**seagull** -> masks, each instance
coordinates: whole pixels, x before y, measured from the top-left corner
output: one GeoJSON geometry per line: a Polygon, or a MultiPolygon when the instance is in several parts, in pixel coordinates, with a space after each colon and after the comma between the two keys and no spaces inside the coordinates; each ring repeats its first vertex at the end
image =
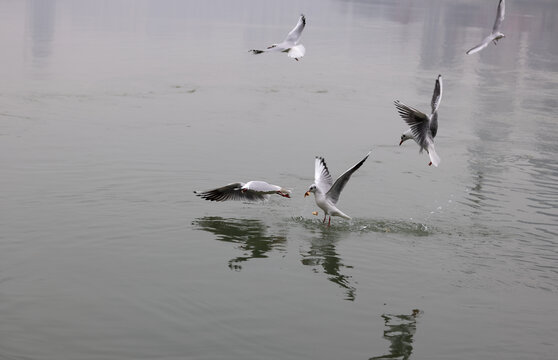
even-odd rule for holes
{"type": "Polygon", "coordinates": [[[264,52],[274,52],[278,51],[283,52],[287,52],[288,56],[297,60],[305,55],[305,48],[302,44],[298,44],[303,30],[306,24],[305,16],[302,13],[295,27],[291,30],[287,36],[284,41],[278,44],[273,44],[264,50],[258,50],[256,49],[248,50],[254,54],[260,54],[264,52]]]}
{"type": "Polygon", "coordinates": [[[401,135],[400,147],[405,140],[414,139],[420,147],[420,152],[426,150],[430,158],[429,166],[432,164],[437,167],[441,160],[436,153],[433,140],[437,133],[438,125],[438,116],[437,112],[442,96],[442,76],[438,75],[435,86],[431,103],[432,113],[427,115],[415,109],[404,104],[397,100],[394,103],[399,114],[411,128],[401,135]]]}
{"type": "Polygon", "coordinates": [[[497,46],[497,41],[505,37],[505,36],[499,29],[504,18],[505,12],[505,0],[500,0],[498,5],[497,14],[493,28],[492,33],[488,36],[479,44],[467,51],[466,54],[473,54],[478,52],[487,47],[491,41],[497,46]]]}
{"type": "Polygon", "coordinates": [[[270,194],[277,194],[290,199],[290,191],[279,186],[262,181],[250,181],[246,183],[239,182],[226,185],[222,187],[202,192],[194,191],[195,194],[203,199],[216,202],[231,200],[256,201],[262,201],[268,199],[270,194]]]}
{"type": "Polygon", "coordinates": [[[362,165],[369,156],[371,152],[367,152],[369,153],[359,162],[353,166],[340,176],[334,183],[328,169],[323,157],[315,157],[315,180],[303,197],[309,196],[311,192],[314,193],[316,204],[325,212],[323,222],[325,223],[326,216],[329,216],[328,228],[331,223],[331,216],[338,216],[347,219],[352,219],[336,207],[340,194],[353,173],[362,166],[362,165]]]}

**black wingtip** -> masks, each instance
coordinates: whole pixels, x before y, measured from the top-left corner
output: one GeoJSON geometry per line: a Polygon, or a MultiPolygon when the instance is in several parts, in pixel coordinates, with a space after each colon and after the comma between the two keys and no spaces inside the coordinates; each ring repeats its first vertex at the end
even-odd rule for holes
{"type": "Polygon", "coordinates": [[[316,159],[319,159],[321,163],[321,165],[322,163],[324,167],[329,173],[329,170],[326,163],[325,158],[320,156],[316,156],[316,159]]]}
{"type": "Polygon", "coordinates": [[[402,103],[398,100],[397,100],[393,102],[395,103],[394,104],[399,114],[400,113],[402,112],[400,111],[404,111],[404,104],[402,103]]]}
{"type": "Polygon", "coordinates": [[[204,192],[196,191],[194,189],[193,193],[197,196],[205,200],[214,201],[216,201],[208,196],[210,195],[204,192]]]}

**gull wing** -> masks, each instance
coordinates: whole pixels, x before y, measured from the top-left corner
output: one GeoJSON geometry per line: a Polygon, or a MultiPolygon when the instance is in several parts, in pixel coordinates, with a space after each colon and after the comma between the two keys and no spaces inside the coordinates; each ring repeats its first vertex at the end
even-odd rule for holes
{"type": "Polygon", "coordinates": [[[500,0],[497,11],[497,15],[495,21],[492,32],[493,34],[499,32],[499,29],[501,24],[504,19],[505,15],[505,0],[500,0]]]}
{"type": "Polygon", "coordinates": [[[214,189],[202,192],[194,191],[195,194],[205,200],[221,202],[222,201],[234,200],[255,201],[265,200],[267,197],[266,195],[252,190],[248,190],[244,192],[241,191],[242,186],[244,186],[244,183],[239,182],[235,183],[232,183],[219,188],[214,189]]]}
{"type": "Polygon", "coordinates": [[[333,181],[326,164],[324,158],[320,157],[316,157],[315,162],[315,184],[321,191],[325,193],[330,190],[333,183],[333,181]]]}
{"type": "Polygon", "coordinates": [[[429,127],[431,134],[433,140],[436,136],[438,128],[438,113],[436,112],[432,114],[430,118],[430,125],[429,127]]]}
{"type": "Polygon", "coordinates": [[[281,52],[286,50],[287,48],[286,49],[283,45],[285,43],[280,44],[276,44],[272,45],[265,49],[252,49],[248,51],[254,54],[260,54],[266,52],[281,52]]]}
{"type": "Polygon", "coordinates": [[[442,76],[438,74],[438,78],[436,79],[435,86],[431,103],[432,113],[436,112],[437,111],[441,101],[442,97],[442,76]]]}
{"type": "Polygon", "coordinates": [[[470,49],[466,52],[467,55],[476,53],[487,47],[492,39],[494,38],[491,36],[487,36],[482,42],[470,49]]]}
{"type": "Polygon", "coordinates": [[[281,187],[276,185],[270,184],[264,181],[251,181],[245,184],[248,189],[248,191],[252,191],[257,192],[264,194],[270,193],[274,193],[281,190],[281,187]]]}
{"type": "Polygon", "coordinates": [[[403,119],[409,126],[413,135],[413,136],[421,148],[421,149],[426,149],[428,145],[427,141],[428,135],[430,128],[430,120],[428,116],[418,110],[408,106],[397,100],[394,103],[396,107],[399,114],[403,119]]]}
{"type": "Polygon", "coordinates": [[[351,176],[355,171],[359,169],[369,156],[371,152],[367,152],[369,153],[359,162],[353,166],[340,176],[335,182],[325,196],[334,204],[336,204],[339,198],[341,192],[349,180],[351,176]]]}
{"type": "Polygon", "coordinates": [[[304,15],[302,13],[296,25],[289,33],[284,41],[284,43],[290,43],[294,45],[298,42],[301,36],[303,30],[306,24],[306,20],[304,15]]]}

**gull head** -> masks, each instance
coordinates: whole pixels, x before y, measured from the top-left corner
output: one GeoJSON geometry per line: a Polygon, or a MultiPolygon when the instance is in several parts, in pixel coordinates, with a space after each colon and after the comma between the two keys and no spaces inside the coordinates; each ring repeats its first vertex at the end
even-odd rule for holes
{"type": "Polygon", "coordinates": [[[308,191],[304,194],[304,198],[305,197],[310,195],[310,193],[315,193],[316,189],[316,185],[314,184],[313,184],[309,187],[308,191]]]}
{"type": "Polygon", "coordinates": [[[291,198],[290,193],[290,191],[286,190],[282,190],[284,189],[277,191],[276,193],[281,196],[288,198],[291,198]]]}
{"type": "Polygon", "coordinates": [[[494,41],[495,43],[499,40],[505,37],[506,36],[502,33],[501,32],[497,32],[494,37],[494,41]]]}
{"type": "Polygon", "coordinates": [[[401,146],[403,142],[407,141],[405,140],[413,139],[413,137],[409,130],[401,135],[399,146],[401,146]]]}

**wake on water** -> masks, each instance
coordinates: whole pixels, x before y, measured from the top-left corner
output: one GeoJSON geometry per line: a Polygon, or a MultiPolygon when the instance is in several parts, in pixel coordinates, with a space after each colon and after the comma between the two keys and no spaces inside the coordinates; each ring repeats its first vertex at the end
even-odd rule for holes
{"type": "MultiPolygon", "coordinates": [[[[422,223],[410,221],[402,221],[369,219],[355,218],[348,220],[335,217],[332,220],[332,224],[327,230],[337,232],[360,232],[364,233],[371,232],[408,234],[418,236],[427,236],[433,233],[433,229],[429,226],[422,223]]],[[[321,219],[313,219],[305,218],[301,217],[292,217],[290,220],[308,229],[326,227],[328,226],[323,224],[321,219]]]]}

